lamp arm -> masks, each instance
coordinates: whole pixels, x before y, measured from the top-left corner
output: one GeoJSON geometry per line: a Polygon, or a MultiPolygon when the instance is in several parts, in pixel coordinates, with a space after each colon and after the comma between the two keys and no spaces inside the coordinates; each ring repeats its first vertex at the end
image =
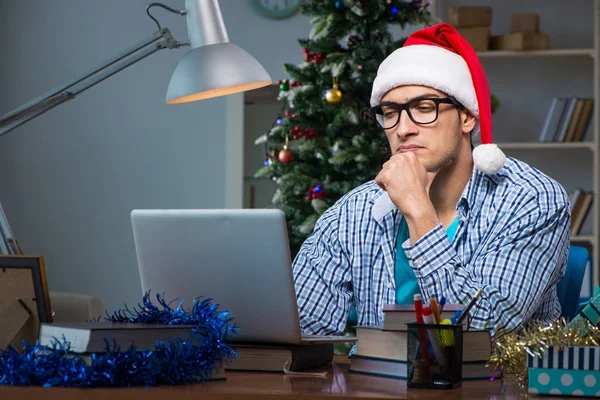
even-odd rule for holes
{"type": "Polygon", "coordinates": [[[168,28],[162,28],[146,39],[139,42],[83,76],[72,81],[65,85],[50,91],[14,110],[6,114],[0,118],[0,136],[1,136],[49,110],[65,102],[74,98],[79,94],[159,50],[167,48],[176,48],[188,43],[176,41],[168,28]]]}

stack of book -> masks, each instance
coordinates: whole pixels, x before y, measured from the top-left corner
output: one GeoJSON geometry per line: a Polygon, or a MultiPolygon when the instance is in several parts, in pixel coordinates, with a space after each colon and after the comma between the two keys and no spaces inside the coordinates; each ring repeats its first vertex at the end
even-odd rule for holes
{"type": "Polygon", "coordinates": [[[593,105],[593,99],[589,98],[573,97],[555,97],[552,101],[539,137],[541,142],[581,142],[584,138],[592,115],[593,105]]]}
{"type": "Polygon", "coordinates": [[[571,236],[579,235],[584,222],[591,208],[593,197],[593,193],[579,188],[568,192],[571,205],[571,236]]]}
{"type": "MultiPolygon", "coordinates": [[[[193,325],[171,325],[132,323],[87,322],[85,323],[47,323],[41,324],[39,340],[40,345],[52,347],[56,340],[60,342],[64,340],[70,343],[70,351],[79,354],[84,360],[90,361],[90,353],[101,353],[106,351],[106,339],[111,347],[117,344],[124,352],[134,343],[137,350],[154,349],[154,343],[160,341],[166,342],[170,339],[180,338],[185,339],[190,337],[193,325]]],[[[304,344],[292,345],[252,343],[251,344],[229,343],[239,355],[222,369],[213,373],[213,379],[223,378],[226,370],[267,371],[284,372],[284,368],[290,371],[300,371],[320,366],[332,362],[334,353],[333,343],[346,340],[339,337],[337,339],[308,341],[304,344]]],[[[349,337],[347,341],[354,341],[357,339],[349,337]]]]}
{"type": "MultiPolygon", "coordinates": [[[[385,305],[384,310],[384,323],[383,328],[375,327],[357,327],[358,346],[355,354],[351,356],[351,361],[349,371],[354,372],[401,379],[407,379],[407,350],[408,342],[406,323],[415,322],[415,316],[414,305],[407,304],[405,305],[385,305]]],[[[463,334],[463,368],[462,375],[464,380],[488,379],[494,375],[495,364],[490,361],[492,350],[491,334],[487,331],[469,331],[465,330],[463,334]]],[[[464,305],[446,305],[441,315],[442,319],[449,318],[456,312],[463,309],[464,305]]]]}
{"type": "Polygon", "coordinates": [[[106,339],[111,347],[115,344],[125,351],[133,344],[138,349],[154,348],[154,343],[158,341],[166,341],[171,338],[188,338],[192,332],[193,325],[179,325],[108,322],[66,322],[64,323],[41,323],[39,339],[40,345],[51,347],[56,340],[60,342],[64,340],[70,343],[70,351],[76,353],[100,353],[106,350],[106,339]]]}
{"type": "Polygon", "coordinates": [[[277,372],[284,372],[284,368],[290,371],[302,371],[328,364],[333,360],[334,352],[333,343],[327,343],[319,344],[315,343],[310,344],[288,345],[246,344],[232,344],[239,356],[224,368],[227,370],[250,371],[277,372]]]}
{"type": "MultiPolygon", "coordinates": [[[[70,346],[69,351],[79,356],[90,365],[92,353],[106,353],[107,340],[111,350],[117,345],[121,351],[127,351],[133,344],[138,351],[149,349],[155,349],[154,343],[161,341],[166,343],[170,340],[180,338],[184,340],[191,337],[193,325],[179,325],[157,324],[110,322],[68,322],[63,323],[44,323],[40,324],[39,345],[51,348],[57,343],[69,342],[70,346]]],[[[211,373],[211,380],[225,379],[224,369],[220,368],[211,373]]]]}
{"type": "MultiPolygon", "coordinates": [[[[414,304],[388,304],[383,307],[384,319],[384,324],[383,329],[392,331],[397,330],[406,330],[406,323],[415,323],[415,309],[414,304]]],[[[461,311],[464,309],[464,305],[445,304],[443,310],[440,315],[441,319],[451,319],[457,311],[461,311]]]]}

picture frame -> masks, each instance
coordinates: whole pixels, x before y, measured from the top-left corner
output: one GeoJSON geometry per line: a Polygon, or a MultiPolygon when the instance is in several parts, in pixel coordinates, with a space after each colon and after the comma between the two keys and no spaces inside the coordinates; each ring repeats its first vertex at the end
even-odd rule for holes
{"type": "Polygon", "coordinates": [[[23,340],[27,340],[32,344],[38,339],[40,323],[52,323],[52,314],[44,260],[42,255],[0,255],[0,322],[0,349],[12,345],[18,348],[23,340]]]}

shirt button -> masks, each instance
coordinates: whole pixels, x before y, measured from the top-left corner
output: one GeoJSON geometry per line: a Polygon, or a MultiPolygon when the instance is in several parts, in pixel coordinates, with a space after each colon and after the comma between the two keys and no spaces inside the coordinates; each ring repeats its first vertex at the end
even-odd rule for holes
{"type": "Polygon", "coordinates": [[[420,258],[416,260],[417,265],[419,266],[424,265],[422,264],[426,261],[421,257],[420,258]]]}
{"type": "Polygon", "coordinates": [[[388,282],[387,285],[388,288],[392,288],[393,286],[391,282],[388,282]]]}
{"type": "Polygon", "coordinates": [[[408,263],[410,267],[413,267],[413,261],[411,260],[410,259],[408,263]]]}

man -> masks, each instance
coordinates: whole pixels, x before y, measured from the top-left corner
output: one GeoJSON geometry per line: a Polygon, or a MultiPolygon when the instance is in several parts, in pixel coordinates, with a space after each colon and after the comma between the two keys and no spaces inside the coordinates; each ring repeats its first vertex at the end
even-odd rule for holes
{"type": "Polygon", "coordinates": [[[381,64],[373,85],[371,104],[377,120],[387,136],[393,155],[375,179],[351,191],[323,214],[294,261],[293,267],[302,329],[307,334],[339,334],[344,330],[351,306],[355,306],[358,326],[380,326],[383,322],[383,304],[412,303],[414,294],[420,293],[425,302],[445,296],[447,303],[468,303],[480,288],[481,293],[470,313],[472,329],[490,330],[493,336],[508,333],[530,320],[549,322],[558,318],[561,312],[556,293],[556,284],[564,274],[569,248],[570,203],[564,189],[550,178],[522,162],[505,156],[492,142],[490,93],[484,70],[472,47],[448,24],[440,24],[416,32],[381,64]],[[480,134],[481,144],[472,151],[471,134],[480,134]]]}

